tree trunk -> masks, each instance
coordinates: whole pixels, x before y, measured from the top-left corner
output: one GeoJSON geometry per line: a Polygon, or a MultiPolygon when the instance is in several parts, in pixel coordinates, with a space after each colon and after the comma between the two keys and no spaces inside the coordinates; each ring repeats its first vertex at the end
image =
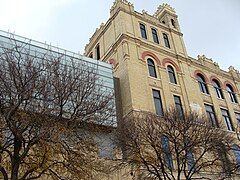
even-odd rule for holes
{"type": "Polygon", "coordinates": [[[17,138],[15,136],[14,143],[14,151],[12,163],[11,178],[11,180],[18,180],[18,175],[20,164],[20,156],[19,154],[22,146],[22,142],[17,138]]]}

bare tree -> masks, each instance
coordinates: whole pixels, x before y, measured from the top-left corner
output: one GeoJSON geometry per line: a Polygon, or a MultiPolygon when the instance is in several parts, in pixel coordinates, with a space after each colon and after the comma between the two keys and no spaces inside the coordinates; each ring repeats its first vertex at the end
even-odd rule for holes
{"type": "Polygon", "coordinates": [[[171,108],[169,111],[165,112],[163,116],[158,116],[150,112],[134,111],[124,118],[120,124],[118,130],[119,141],[124,153],[126,162],[134,166],[133,171],[140,179],[148,179],[146,178],[163,180],[182,179],[209,179],[211,174],[214,178],[219,177],[223,178],[230,175],[231,171],[231,162],[228,157],[234,138],[231,133],[222,130],[218,128],[212,128],[205,117],[200,116],[193,112],[185,113],[183,117],[177,110],[171,108]]]}
{"type": "Polygon", "coordinates": [[[35,47],[28,42],[21,42],[13,38],[6,38],[4,43],[1,43],[0,54],[0,164],[0,176],[5,180],[27,180],[50,176],[57,179],[91,179],[94,171],[97,171],[98,164],[96,155],[97,149],[93,134],[97,127],[104,126],[110,126],[114,121],[114,110],[113,91],[105,86],[99,77],[98,66],[90,63],[76,59],[61,53],[35,47]]]}

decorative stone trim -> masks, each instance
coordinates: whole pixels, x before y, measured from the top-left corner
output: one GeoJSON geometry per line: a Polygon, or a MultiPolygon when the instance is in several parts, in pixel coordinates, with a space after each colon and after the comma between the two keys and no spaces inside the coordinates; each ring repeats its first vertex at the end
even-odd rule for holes
{"type": "Polygon", "coordinates": [[[166,66],[167,64],[171,64],[176,70],[177,72],[181,72],[181,71],[178,65],[172,60],[168,58],[164,58],[166,59],[163,59],[162,63],[165,68],[168,68],[166,66]]]}
{"type": "Polygon", "coordinates": [[[158,66],[161,66],[161,63],[158,57],[153,53],[149,51],[146,51],[142,53],[142,57],[141,57],[144,62],[146,59],[145,60],[146,56],[149,56],[153,58],[156,62],[158,66]]]}
{"type": "Polygon", "coordinates": [[[237,88],[233,85],[234,84],[229,81],[227,79],[224,83],[224,86],[223,86],[225,90],[227,89],[227,85],[230,85],[233,89],[234,93],[237,93],[237,88]]]}
{"type": "Polygon", "coordinates": [[[200,74],[203,76],[207,84],[208,82],[209,84],[209,80],[208,77],[204,74],[206,73],[204,73],[200,70],[195,70],[194,73],[194,77],[197,78],[197,75],[200,74]]]}
{"type": "Polygon", "coordinates": [[[212,75],[212,77],[211,75],[209,79],[212,84],[213,80],[217,80],[219,83],[221,88],[224,88],[222,81],[217,77],[214,75],[212,75]]]}

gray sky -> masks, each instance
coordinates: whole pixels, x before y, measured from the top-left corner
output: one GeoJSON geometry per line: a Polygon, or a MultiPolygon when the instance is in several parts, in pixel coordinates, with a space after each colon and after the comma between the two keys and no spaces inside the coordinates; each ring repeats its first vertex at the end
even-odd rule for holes
{"type": "MultiPolygon", "coordinates": [[[[106,21],[109,17],[109,10],[114,0],[0,0],[0,29],[7,31],[33,39],[55,45],[71,51],[83,53],[85,45],[95,30],[101,23],[106,21]]],[[[199,54],[204,54],[208,57],[219,63],[220,67],[226,70],[231,65],[235,66],[240,71],[240,0],[128,0],[134,4],[135,10],[140,11],[145,10],[152,14],[155,12],[158,6],[163,3],[168,3],[175,9],[178,15],[188,54],[195,58],[199,54]]]]}

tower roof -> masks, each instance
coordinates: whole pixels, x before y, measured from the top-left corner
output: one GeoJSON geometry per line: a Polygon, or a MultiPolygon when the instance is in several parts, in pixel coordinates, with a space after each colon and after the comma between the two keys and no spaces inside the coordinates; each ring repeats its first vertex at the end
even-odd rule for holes
{"type": "Polygon", "coordinates": [[[169,4],[165,3],[161,4],[163,5],[159,5],[159,7],[158,7],[156,12],[154,14],[155,18],[156,17],[162,16],[160,15],[163,14],[164,11],[166,11],[172,14],[176,14],[176,13],[175,9],[170,6],[169,4]]]}

